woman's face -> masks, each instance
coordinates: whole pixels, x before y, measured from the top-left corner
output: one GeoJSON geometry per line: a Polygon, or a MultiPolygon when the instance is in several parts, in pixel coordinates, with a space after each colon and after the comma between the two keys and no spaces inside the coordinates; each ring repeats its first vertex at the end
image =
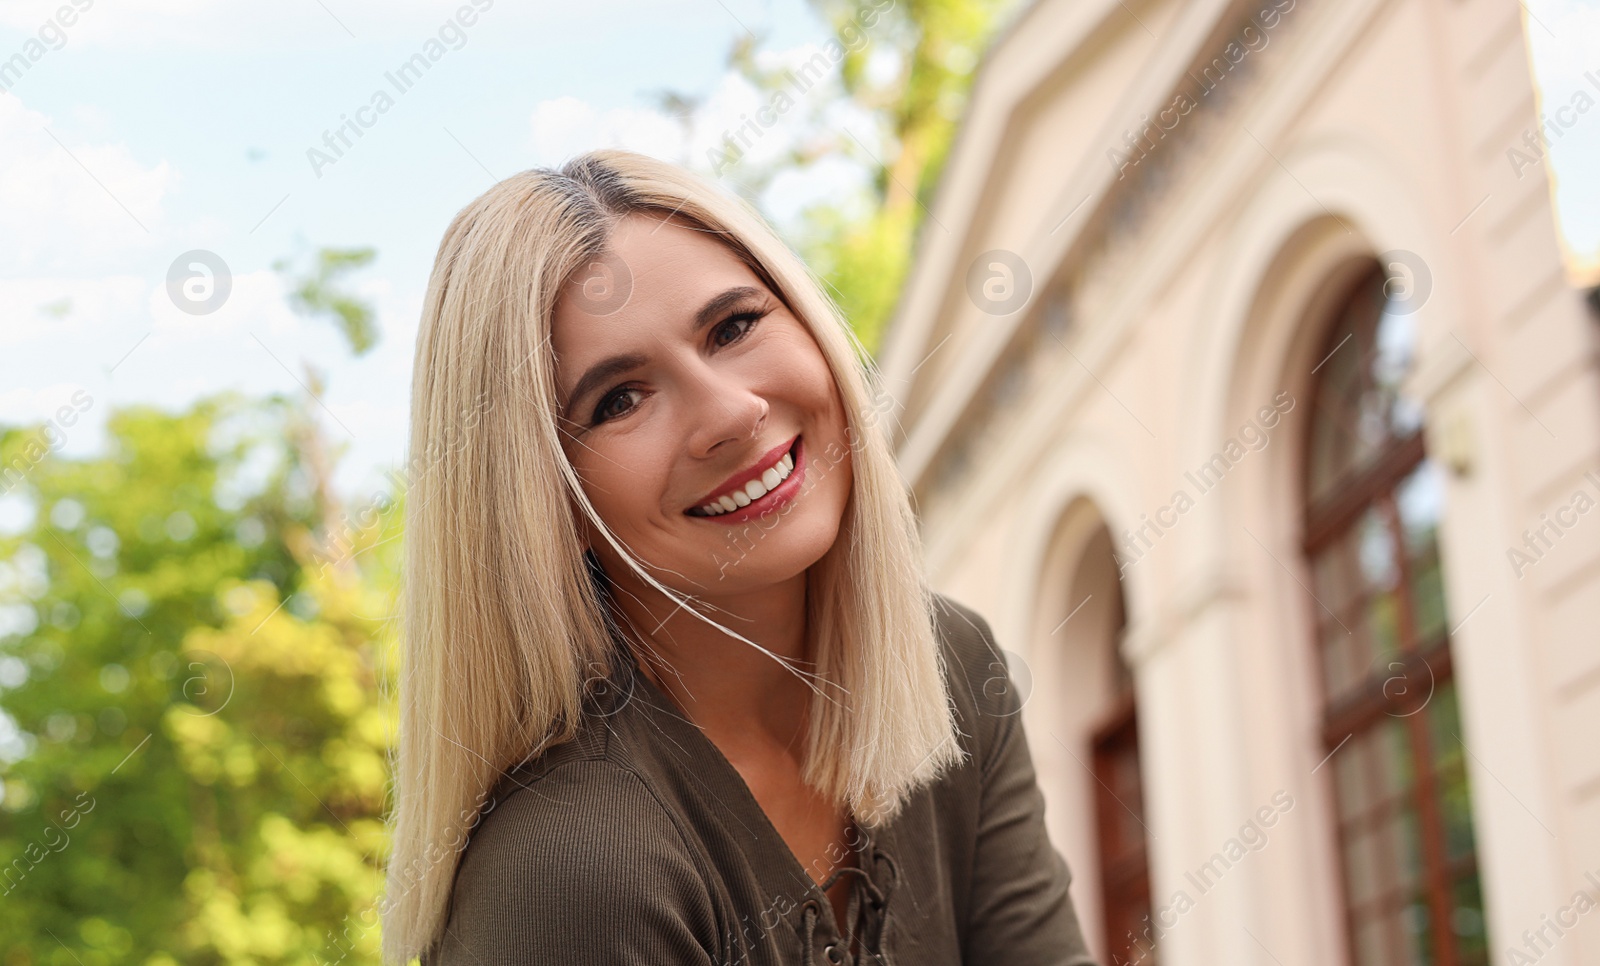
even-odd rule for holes
{"type": "MultiPolygon", "coordinates": [[[[609,253],[577,271],[558,296],[551,325],[563,446],[600,518],[658,580],[677,591],[705,595],[742,592],[794,577],[822,557],[834,542],[851,492],[850,450],[842,401],[820,349],[806,328],[741,260],[711,235],[674,221],[634,214],[623,219],[612,234],[609,253]]],[[[632,577],[608,543],[579,517],[580,528],[614,580],[632,577]]]]}

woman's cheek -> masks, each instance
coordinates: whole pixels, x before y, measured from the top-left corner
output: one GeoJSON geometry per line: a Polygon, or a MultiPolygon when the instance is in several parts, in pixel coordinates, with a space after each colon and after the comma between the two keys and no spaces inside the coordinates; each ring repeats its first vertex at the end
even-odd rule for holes
{"type": "Polygon", "coordinates": [[[819,405],[826,405],[835,409],[841,408],[839,392],[831,370],[820,348],[808,333],[804,333],[804,344],[796,347],[792,357],[804,365],[794,365],[794,371],[804,376],[806,390],[809,396],[817,400],[819,405]]]}
{"type": "Polygon", "coordinates": [[[675,436],[662,426],[644,426],[642,422],[638,427],[630,427],[628,435],[615,437],[595,447],[589,456],[592,503],[606,511],[605,518],[615,527],[630,527],[648,517],[667,491],[667,477],[672,468],[683,462],[670,443],[675,436]]]}

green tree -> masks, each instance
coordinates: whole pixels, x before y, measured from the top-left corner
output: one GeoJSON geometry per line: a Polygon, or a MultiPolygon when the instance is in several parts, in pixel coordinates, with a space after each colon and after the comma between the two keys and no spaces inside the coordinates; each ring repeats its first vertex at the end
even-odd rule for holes
{"type": "Polygon", "coordinates": [[[373,247],[346,248],[321,248],[312,256],[310,268],[295,270],[293,259],[281,259],[272,265],[291,287],[289,302],[295,310],[308,317],[325,317],[339,329],[357,357],[369,351],[377,342],[378,331],[371,306],[342,288],[341,284],[353,270],[369,265],[377,255],[373,247]]]}
{"type": "MultiPolygon", "coordinates": [[[[394,607],[403,494],[383,494],[351,517],[329,483],[334,461],[308,399],[275,395],[259,401],[224,392],[175,415],[142,406],[115,410],[107,420],[108,452],[90,459],[57,459],[50,426],[0,427],[0,493],[29,516],[21,530],[0,536],[0,966],[378,962],[377,908],[388,847],[383,822],[393,735],[394,607]]],[[[291,304],[305,315],[331,317],[358,355],[377,340],[371,308],[338,287],[346,271],[371,261],[372,249],[321,250],[308,274],[289,278],[291,304]]],[[[307,363],[313,395],[323,381],[307,363]]]]}
{"type": "MultiPolygon", "coordinates": [[[[999,24],[1019,8],[1018,0],[900,0],[883,9],[881,0],[809,0],[842,39],[865,33],[868,42],[846,49],[838,68],[842,95],[852,107],[872,118],[875,130],[852,130],[837,123],[838,105],[802,95],[802,111],[785,113],[783,136],[788,147],[772,163],[758,165],[741,157],[730,171],[729,184],[750,199],[757,201],[778,174],[843,155],[865,167],[870,185],[866,198],[830,199],[805,211],[794,243],[823,279],[869,351],[876,351],[912,263],[917,234],[928,213],[981,57],[999,24]],[[875,56],[894,69],[868,70],[875,56]]],[[[756,57],[760,39],[742,33],[731,49],[728,63],[763,93],[773,95],[794,83],[786,70],[760,67],[756,57]]],[[[658,103],[678,116],[700,101],[675,91],[657,96],[658,103]]]]}
{"type": "MultiPolygon", "coordinates": [[[[841,79],[850,99],[879,115],[891,148],[884,154],[868,154],[854,137],[839,139],[839,149],[855,154],[873,173],[872,197],[864,215],[831,203],[810,210],[801,248],[832,290],[868,350],[876,352],[912,264],[917,233],[927,215],[962,114],[981,53],[1002,17],[1017,6],[1014,0],[899,0],[869,34],[892,48],[901,69],[886,83],[875,83],[865,67],[872,45],[850,53],[841,64],[841,79]]],[[[838,31],[876,7],[874,0],[812,0],[838,31]]]]}
{"type": "MultiPolygon", "coordinates": [[[[85,460],[44,459],[13,490],[35,509],[24,530],[0,539],[0,706],[7,717],[0,734],[0,940],[6,966],[37,963],[279,963],[377,960],[375,913],[386,846],[382,824],[393,713],[383,694],[393,656],[390,626],[399,505],[346,531],[333,555],[300,446],[309,418],[302,405],[282,397],[253,402],[225,393],[176,416],[134,406],[110,416],[108,454],[85,460]]],[[[11,429],[0,438],[0,462],[28,443],[33,429],[11,429]]]]}

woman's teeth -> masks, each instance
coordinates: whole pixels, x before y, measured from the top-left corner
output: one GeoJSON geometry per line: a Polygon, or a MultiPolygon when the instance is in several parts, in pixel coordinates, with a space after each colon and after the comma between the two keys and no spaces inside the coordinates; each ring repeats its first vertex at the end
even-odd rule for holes
{"type": "Polygon", "coordinates": [[[701,515],[712,516],[723,514],[746,506],[764,496],[790,475],[794,468],[793,452],[785,454],[783,458],[764,472],[760,478],[748,482],[742,490],[736,490],[719,498],[719,500],[696,508],[701,515]]]}

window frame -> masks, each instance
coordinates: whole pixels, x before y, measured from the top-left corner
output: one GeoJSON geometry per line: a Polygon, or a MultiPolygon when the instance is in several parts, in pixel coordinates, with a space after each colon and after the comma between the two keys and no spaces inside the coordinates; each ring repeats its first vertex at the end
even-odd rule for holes
{"type": "MultiPolygon", "coordinates": [[[[1369,911],[1381,923],[1413,888],[1426,896],[1434,966],[1463,966],[1460,940],[1453,927],[1453,885],[1478,871],[1476,842],[1464,858],[1449,859],[1434,736],[1424,709],[1438,687],[1454,684],[1447,609],[1445,626],[1426,636],[1418,632],[1415,578],[1397,501],[1399,487],[1428,461],[1422,425],[1403,437],[1392,435],[1362,462],[1340,468],[1319,499],[1313,500],[1321,413],[1328,400],[1326,377],[1312,375],[1299,495],[1303,527],[1302,554],[1314,579],[1316,559],[1356,532],[1369,512],[1376,509],[1387,536],[1395,582],[1387,591],[1398,601],[1396,651],[1387,656],[1399,673],[1383,678],[1369,668],[1357,682],[1335,696],[1328,680],[1324,621],[1363,612],[1373,595],[1369,582],[1361,581],[1335,614],[1319,600],[1314,601],[1312,636],[1318,686],[1320,733],[1324,762],[1334,759],[1352,738],[1382,737],[1386,718],[1398,720],[1404,730],[1409,786],[1348,819],[1342,806],[1337,767],[1330,767],[1327,785],[1339,874],[1338,890],[1351,964],[1360,956],[1357,928],[1369,911]],[[1352,904],[1348,845],[1362,825],[1381,831],[1390,816],[1410,806],[1417,823],[1417,886],[1392,885],[1403,877],[1394,873],[1358,906],[1352,904]],[[1415,708],[1415,691],[1394,695],[1387,686],[1398,677],[1411,684],[1428,681],[1427,697],[1415,708]]],[[[1325,361],[1341,348],[1345,330],[1363,356],[1353,384],[1345,389],[1358,396],[1373,385],[1369,374],[1383,312],[1381,296],[1374,299],[1376,312],[1358,303],[1386,286],[1382,267],[1375,261],[1342,287],[1323,323],[1319,357],[1325,361]],[[1349,324],[1355,311],[1373,312],[1358,324],[1349,324]]],[[[1385,943],[1391,957],[1410,957],[1408,937],[1396,926],[1391,918],[1385,943]]],[[[1380,757],[1390,754],[1386,749],[1366,757],[1367,787],[1382,788],[1380,757]]],[[[1402,859],[1386,857],[1398,873],[1402,859]]],[[[1436,534],[1433,550],[1436,560],[1440,552],[1436,534]]]]}

